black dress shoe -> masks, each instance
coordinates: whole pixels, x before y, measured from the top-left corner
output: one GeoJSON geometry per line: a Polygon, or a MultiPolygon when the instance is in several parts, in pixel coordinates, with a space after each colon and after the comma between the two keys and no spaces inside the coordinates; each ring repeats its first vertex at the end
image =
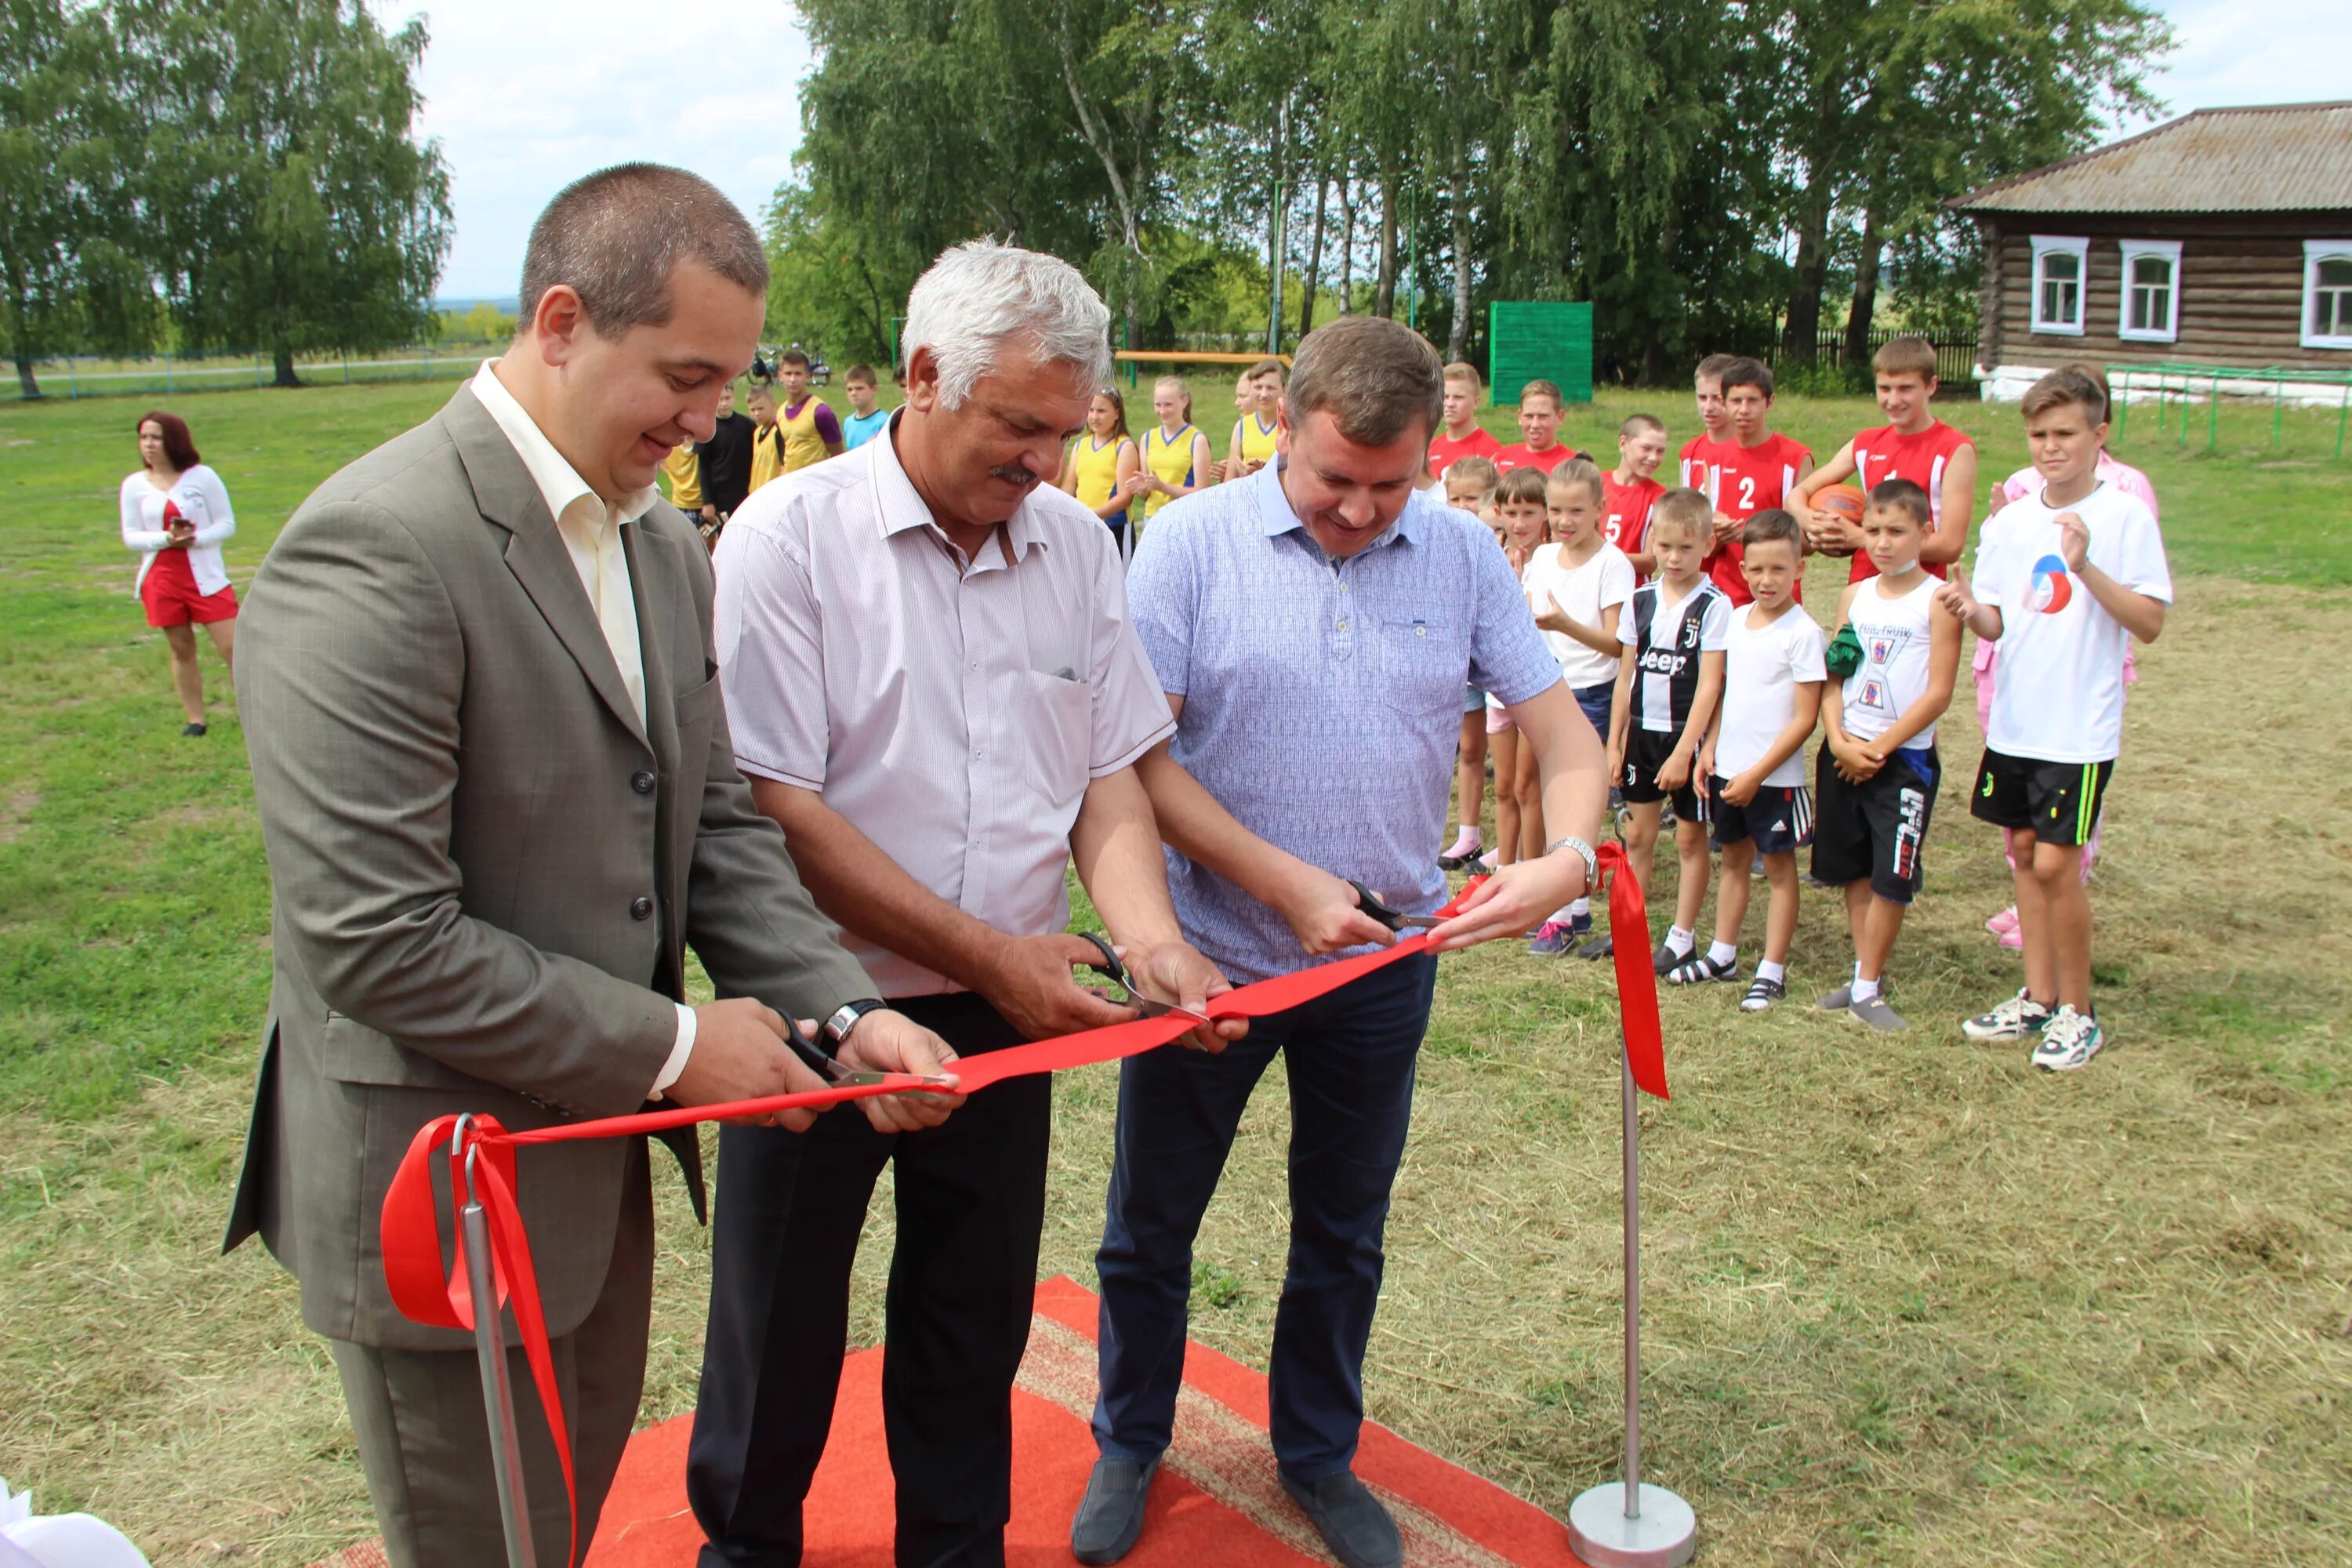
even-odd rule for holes
{"type": "Polygon", "coordinates": [[[181,731],[182,737],[203,737],[207,733],[207,728],[205,722],[200,721],[188,721],[181,731]]]}
{"type": "Polygon", "coordinates": [[[1160,1465],[1158,1458],[1147,1466],[1124,1458],[1103,1457],[1095,1465],[1071,1526],[1071,1552],[1078,1563],[1097,1568],[1119,1562],[1133,1547],[1141,1531],[1150,1485],[1160,1465]]]}
{"type": "Polygon", "coordinates": [[[1392,1518],[1352,1471],[1340,1469],[1308,1487],[1284,1471],[1279,1479],[1285,1490],[1316,1525],[1327,1547],[1345,1568],[1402,1568],[1402,1542],[1392,1518]]]}

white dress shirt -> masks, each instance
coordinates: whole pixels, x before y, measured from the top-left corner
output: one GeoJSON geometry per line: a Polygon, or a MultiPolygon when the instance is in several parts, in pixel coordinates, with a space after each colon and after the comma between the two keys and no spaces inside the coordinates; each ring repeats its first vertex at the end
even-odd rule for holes
{"type": "MultiPolygon", "coordinates": [[[[647,717],[643,658],[630,573],[619,530],[640,518],[660,499],[652,485],[608,504],[583,479],[494,374],[495,359],[482,363],[471,384],[472,391],[519,454],[551,515],[617,667],[641,726],[647,717]]],[[[697,1018],[692,1009],[679,1004],[677,1034],[672,1053],[651,1087],[649,1098],[658,1100],[683,1071],[693,1049],[697,1018]]]]}
{"type": "MultiPolygon", "coordinates": [[[[725,701],[740,768],[747,773],[814,791],[926,889],[988,925],[1017,937],[1065,930],[1069,836],[1089,780],[1126,768],[1174,729],[1166,698],[1129,622],[1123,572],[1111,533],[1084,504],[1051,487],[1036,489],[970,560],[940,530],[897,457],[895,423],[856,451],[782,477],[753,493],[732,517],[717,550],[715,626],[725,701]]],[[[847,931],[843,941],[887,998],[961,990],[918,952],[894,953],[847,931]]]]}

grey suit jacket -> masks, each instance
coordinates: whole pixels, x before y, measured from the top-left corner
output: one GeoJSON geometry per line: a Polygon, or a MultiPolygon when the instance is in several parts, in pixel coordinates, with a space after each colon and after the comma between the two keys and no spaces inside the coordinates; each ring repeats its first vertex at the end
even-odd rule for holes
{"type": "MultiPolygon", "coordinates": [[[[799,883],[779,829],[756,811],[732,756],[711,642],[712,574],[694,530],[666,503],[623,529],[639,616],[648,714],[641,726],[561,535],[519,455],[468,388],[437,416],[338,472],[302,505],[279,536],[241,606],[236,684],[275,894],[272,1009],[227,1247],[256,1232],[299,1280],[306,1321],[325,1335],[394,1348],[462,1348],[466,1336],[410,1325],[391,1305],[382,1278],[378,1212],[390,1175],[418,1126],[444,1111],[488,1111],[512,1129],[637,1110],[673,1047],[685,951],[691,945],[722,995],[754,995],[788,1016],[822,1016],[874,989],[799,883]]],[[[593,1140],[523,1151],[520,1191],[552,1333],[574,1328],[602,1290],[619,1214],[624,1144],[593,1140]]],[[[696,1143],[676,1141],[699,1213],[703,1195],[696,1143]]]]}

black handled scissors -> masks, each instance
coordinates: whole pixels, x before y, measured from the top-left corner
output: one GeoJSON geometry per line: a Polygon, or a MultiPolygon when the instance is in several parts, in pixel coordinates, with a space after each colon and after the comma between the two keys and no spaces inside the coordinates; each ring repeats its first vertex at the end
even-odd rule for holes
{"type": "MultiPolygon", "coordinates": [[[[788,1047],[814,1072],[831,1086],[861,1087],[904,1080],[913,1075],[891,1074],[853,1068],[825,1049],[821,1040],[813,1032],[804,1034],[797,1022],[789,1023],[785,1037],[788,1047]]],[[[941,1089],[951,1089],[946,1079],[935,1074],[919,1076],[941,1089]]]]}
{"type": "Polygon", "coordinates": [[[1201,1025],[1212,1025],[1213,1020],[1202,1014],[1180,1005],[1159,1001],[1144,994],[1139,988],[1111,943],[1102,935],[1093,932],[1080,932],[1097,950],[1099,960],[1087,962],[1086,966],[1101,973],[1126,994],[1124,1005],[1133,1007],[1146,1017],[1173,1016],[1190,1019],[1201,1025]]]}
{"type": "Polygon", "coordinates": [[[1433,929],[1444,922],[1439,916],[1406,914],[1391,906],[1363,883],[1350,880],[1349,885],[1357,894],[1359,910],[1392,931],[1433,929]]]}

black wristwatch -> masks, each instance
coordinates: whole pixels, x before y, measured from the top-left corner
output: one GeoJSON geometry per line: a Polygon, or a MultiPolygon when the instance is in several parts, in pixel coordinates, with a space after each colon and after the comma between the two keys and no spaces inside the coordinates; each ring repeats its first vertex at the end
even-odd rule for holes
{"type": "Polygon", "coordinates": [[[887,1008],[889,1004],[880,999],[867,998],[846,1003],[834,1012],[822,1025],[819,1031],[827,1051],[837,1058],[849,1035],[859,1020],[866,1014],[887,1008]]]}

